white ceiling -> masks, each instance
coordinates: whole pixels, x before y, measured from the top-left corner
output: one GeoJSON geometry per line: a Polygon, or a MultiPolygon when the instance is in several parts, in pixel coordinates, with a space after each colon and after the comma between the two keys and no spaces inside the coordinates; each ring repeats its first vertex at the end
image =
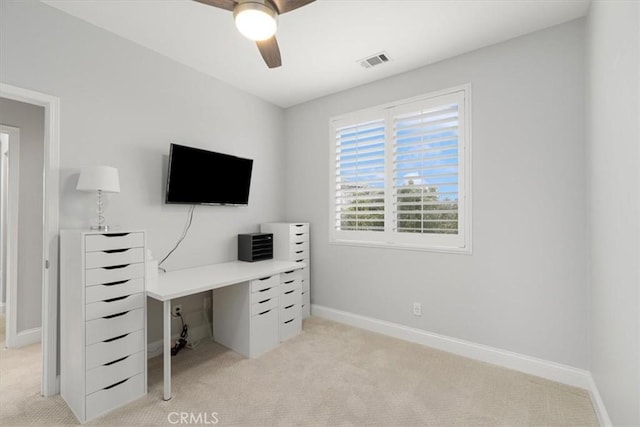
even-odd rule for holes
{"type": "Polygon", "coordinates": [[[283,67],[268,70],[254,44],[236,32],[231,12],[187,0],[100,0],[88,1],[66,0],[44,0],[47,4],[98,26],[282,107],[286,107],[420,67],[447,58],[587,15],[590,0],[321,0],[281,16],[277,36],[282,54],[283,67]],[[389,63],[367,69],[360,66],[359,60],[385,50],[391,59],[389,63]]]}

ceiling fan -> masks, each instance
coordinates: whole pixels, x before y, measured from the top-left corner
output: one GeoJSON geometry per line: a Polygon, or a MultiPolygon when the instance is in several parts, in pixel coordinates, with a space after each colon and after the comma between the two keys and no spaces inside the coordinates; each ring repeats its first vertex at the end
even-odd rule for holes
{"type": "Polygon", "coordinates": [[[233,12],[235,23],[240,33],[250,39],[255,41],[264,60],[269,68],[276,68],[282,66],[280,51],[275,36],[277,25],[277,19],[279,15],[292,11],[315,1],[316,0],[194,0],[201,3],[233,12]]]}

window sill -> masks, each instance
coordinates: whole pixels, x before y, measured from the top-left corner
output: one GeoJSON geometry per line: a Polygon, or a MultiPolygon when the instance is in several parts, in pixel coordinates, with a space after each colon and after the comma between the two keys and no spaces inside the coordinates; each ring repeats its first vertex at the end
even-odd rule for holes
{"type": "Polygon", "coordinates": [[[329,244],[332,245],[346,246],[365,247],[387,249],[417,251],[455,254],[464,255],[472,255],[472,251],[470,246],[462,248],[443,247],[420,245],[413,245],[396,243],[384,242],[361,241],[353,240],[335,239],[329,238],[329,244]]]}

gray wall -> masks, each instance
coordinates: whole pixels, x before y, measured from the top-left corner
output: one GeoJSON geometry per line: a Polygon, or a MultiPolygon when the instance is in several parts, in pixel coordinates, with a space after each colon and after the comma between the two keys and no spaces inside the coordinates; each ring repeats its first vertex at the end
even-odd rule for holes
{"type": "Polygon", "coordinates": [[[325,97],[286,110],[287,172],[286,202],[288,218],[312,223],[312,303],[380,319],[581,368],[588,368],[586,246],[584,115],[584,20],[579,20],[464,55],[391,78],[325,97]],[[329,204],[329,117],[469,82],[472,86],[473,206],[473,255],[466,255],[333,245],[328,244],[329,204]],[[423,304],[422,318],[411,315],[414,300],[423,304]]]}
{"type": "Polygon", "coordinates": [[[606,2],[594,1],[591,6],[588,22],[588,126],[588,168],[591,296],[590,301],[590,337],[591,371],[612,422],[616,425],[640,425],[640,159],[640,2],[606,2]]]}
{"type": "MultiPolygon", "coordinates": [[[[104,164],[118,167],[122,193],[107,195],[106,216],[108,223],[147,230],[149,247],[157,259],[164,256],[178,240],[186,223],[188,206],[163,204],[166,164],[170,141],[255,159],[249,207],[197,207],[189,234],[181,246],[165,264],[168,270],[236,259],[236,233],[258,231],[258,223],[280,219],[284,214],[284,171],[283,114],[281,109],[221,82],[43,4],[34,2],[2,2],[1,6],[0,39],[0,75],[3,82],[61,97],[60,167],[60,226],[66,228],[88,226],[95,213],[95,195],[76,191],[78,173],[81,166],[104,164]]],[[[161,339],[161,305],[151,303],[149,313],[149,341],[161,339]]],[[[202,309],[202,300],[196,297],[184,302],[185,308],[202,309]]]]}
{"type": "MultiPolygon", "coordinates": [[[[8,193],[8,162],[4,155],[8,150],[9,146],[9,135],[4,133],[0,133],[0,203],[5,204],[8,202],[7,191],[8,193]],[[5,177],[5,172],[7,176],[5,177]]],[[[0,266],[2,279],[2,283],[0,283],[0,302],[1,312],[5,314],[4,305],[6,301],[6,279],[4,276],[6,270],[4,257],[5,258],[7,251],[7,241],[5,237],[7,233],[7,228],[2,214],[0,214],[0,234],[3,236],[0,243],[0,266]]]]}
{"type": "Polygon", "coordinates": [[[41,326],[42,271],[39,267],[43,265],[42,252],[42,240],[43,188],[42,183],[44,144],[44,108],[16,101],[0,98],[0,123],[20,129],[20,141],[18,227],[17,306],[17,322],[16,329],[18,333],[41,326]]]}

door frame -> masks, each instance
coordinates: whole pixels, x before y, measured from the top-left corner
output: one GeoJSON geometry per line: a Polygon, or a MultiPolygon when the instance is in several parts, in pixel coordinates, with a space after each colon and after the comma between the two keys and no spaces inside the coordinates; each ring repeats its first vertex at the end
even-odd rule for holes
{"type": "MultiPolygon", "coordinates": [[[[9,135],[8,158],[8,173],[6,177],[8,181],[6,188],[8,194],[4,196],[7,203],[6,209],[0,217],[4,216],[6,227],[5,243],[6,251],[3,255],[5,261],[3,272],[5,280],[4,284],[6,295],[6,346],[10,348],[18,346],[17,339],[17,277],[18,255],[18,224],[19,182],[20,138],[20,128],[0,124],[0,132],[9,135]]],[[[0,180],[3,184],[4,175],[0,180]]]]}
{"type": "Polygon", "coordinates": [[[58,246],[59,224],[59,154],[60,132],[60,98],[51,95],[22,88],[0,82],[0,97],[44,107],[44,119],[45,125],[44,136],[43,201],[43,247],[42,284],[42,370],[41,393],[44,397],[59,394],[59,378],[57,372],[58,336],[57,326],[58,284],[58,246]]]}

